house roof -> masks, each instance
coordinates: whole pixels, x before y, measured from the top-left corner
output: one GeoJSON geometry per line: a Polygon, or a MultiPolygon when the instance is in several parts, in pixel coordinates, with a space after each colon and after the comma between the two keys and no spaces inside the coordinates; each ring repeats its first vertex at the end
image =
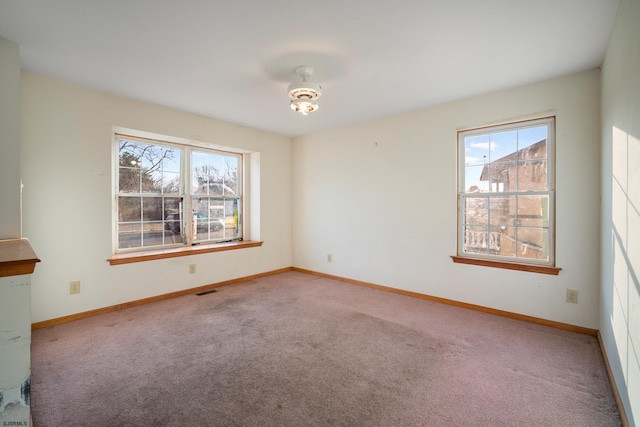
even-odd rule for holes
{"type": "Polygon", "coordinates": [[[519,159],[526,159],[532,162],[537,162],[539,160],[533,159],[529,156],[523,155],[529,152],[536,151],[542,147],[546,144],[546,139],[537,142],[500,158],[495,160],[484,166],[480,177],[480,181],[489,181],[489,166],[493,164],[498,164],[503,163],[507,164],[511,162],[514,162],[519,159]]]}

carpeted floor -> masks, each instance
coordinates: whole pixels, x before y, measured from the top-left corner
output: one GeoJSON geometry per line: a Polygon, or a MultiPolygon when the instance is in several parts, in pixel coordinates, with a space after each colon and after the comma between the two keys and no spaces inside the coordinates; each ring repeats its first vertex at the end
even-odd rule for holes
{"type": "Polygon", "coordinates": [[[221,288],[214,294],[187,296],[34,331],[32,339],[32,413],[35,426],[534,426],[620,426],[620,421],[596,338],[294,272],[289,272],[221,288]]]}

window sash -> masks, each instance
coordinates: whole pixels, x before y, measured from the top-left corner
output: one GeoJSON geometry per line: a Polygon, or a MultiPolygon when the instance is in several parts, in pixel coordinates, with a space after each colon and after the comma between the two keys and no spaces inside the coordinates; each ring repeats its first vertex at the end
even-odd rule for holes
{"type": "MultiPolygon", "coordinates": [[[[502,198],[503,194],[499,192],[497,195],[470,193],[470,196],[460,195],[459,212],[458,255],[467,257],[498,260],[510,262],[545,265],[553,265],[555,245],[553,239],[554,233],[552,215],[554,208],[554,192],[536,192],[537,196],[547,196],[548,204],[546,209],[542,210],[537,219],[548,225],[518,224],[519,220],[530,220],[529,216],[521,215],[516,210],[514,214],[509,216],[512,222],[503,228],[515,230],[515,236],[511,236],[502,229],[502,225],[497,222],[492,222],[490,210],[488,209],[489,217],[485,223],[474,223],[466,221],[466,200],[470,198],[479,198],[486,199],[489,203],[490,199],[502,198]],[[526,230],[539,230],[546,245],[538,249],[527,242],[519,239],[520,233],[526,230]],[[516,247],[513,252],[513,256],[495,253],[500,250],[501,239],[513,239],[516,247]],[[517,250],[522,251],[541,250],[546,259],[535,259],[526,253],[522,254],[517,250]],[[482,247],[487,251],[480,253],[468,250],[469,240],[475,249],[482,247]],[[469,235],[469,228],[476,232],[469,235]]],[[[530,197],[532,193],[516,193],[520,197],[530,197]]]]}
{"type": "MultiPolygon", "coordinates": [[[[459,155],[458,178],[458,255],[473,258],[550,266],[555,265],[555,178],[554,174],[555,132],[555,117],[546,118],[458,132],[458,151],[459,155]],[[491,169],[496,165],[515,166],[515,181],[520,188],[519,169],[525,165],[546,165],[546,183],[541,190],[542,182],[537,182],[533,185],[525,185],[525,189],[512,188],[502,191],[508,184],[500,185],[498,178],[492,181],[497,184],[492,185],[491,169]],[[516,132],[516,145],[513,153],[496,155],[497,159],[487,163],[479,159],[474,163],[466,162],[468,143],[474,137],[485,139],[477,147],[486,147],[490,158],[493,142],[490,135],[512,132],[516,132]],[[546,154],[539,158],[519,158],[527,146],[519,148],[519,131],[547,126],[546,137],[546,154]],[[489,176],[483,176],[488,182],[485,186],[485,190],[468,191],[467,172],[472,170],[477,174],[483,168],[487,170],[489,176]],[[468,222],[467,202],[474,199],[485,200],[487,207],[478,209],[479,216],[486,215],[486,220],[478,220],[478,223],[468,222]],[[491,203],[499,200],[504,203],[504,199],[516,201],[514,206],[506,205],[501,224],[491,218],[491,203]],[[517,201],[535,201],[535,197],[540,197],[540,206],[524,205],[535,212],[521,212],[517,201]],[[527,237],[543,244],[541,247],[518,238],[527,237]],[[500,239],[504,240],[508,247],[505,251],[500,239]],[[543,251],[540,255],[530,251],[543,251]]],[[[533,172],[539,177],[543,174],[538,170],[533,172]]]]}
{"type": "MultiPolygon", "coordinates": [[[[244,156],[239,153],[234,153],[215,150],[205,150],[198,148],[194,148],[187,153],[190,163],[189,168],[191,185],[189,189],[191,212],[195,212],[195,206],[201,206],[205,201],[207,205],[207,216],[222,218],[225,224],[222,234],[217,231],[215,236],[208,235],[207,242],[225,242],[243,239],[243,229],[242,225],[243,213],[243,172],[244,156]],[[218,216],[221,210],[222,217],[218,216]],[[208,157],[204,161],[203,157],[208,157]]],[[[202,243],[199,239],[204,232],[191,235],[191,244],[202,243]]]]}
{"type": "Polygon", "coordinates": [[[170,223],[167,219],[167,210],[173,210],[176,200],[181,206],[183,198],[175,195],[170,195],[136,194],[129,193],[117,195],[118,215],[116,219],[117,245],[118,252],[125,252],[131,250],[147,250],[172,247],[183,246],[185,242],[180,234],[176,235],[168,227],[170,223]],[[134,206],[138,200],[140,208],[136,219],[132,216],[123,217],[122,208],[122,201],[132,201],[134,206]],[[149,218],[149,214],[145,214],[145,204],[157,205],[159,199],[161,203],[161,209],[162,215],[158,218],[149,218]],[[166,203],[167,199],[173,199],[174,203],[166,203]],[[141,242],[137,245],[133,244],[137,241],[141,242]],[[132,244],[127,245],[127,241],[132,244]]]}

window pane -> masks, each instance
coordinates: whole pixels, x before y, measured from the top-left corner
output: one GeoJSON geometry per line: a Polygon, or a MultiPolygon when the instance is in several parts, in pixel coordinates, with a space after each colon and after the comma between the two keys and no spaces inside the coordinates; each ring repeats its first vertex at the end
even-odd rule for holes
{"type": "Polygon", "coordinates": [[[521,148],[518,152],[518,161],[527,160],[542,160],[547,158],[547,148],[546,139],[537,142],[526,146],[521,148]]]}
{"type": "Polygon", "coordinates": [[[211,209],[217,205],[216,200],[207,197],[203,198],[193,198],[193,206],[194,212],[191,224],[192,229],[196,230],[196,234],[195,239],[199,241],[222,239],[224,236],[224,221],[211,213],[216,209],[211,209]]]}
{"type": "Polygon", "coordinates": [[[139,193],[140,191],[140,170],[137,168],[123,167],[119,167],[119,192],[124,193],[128,192],[139,193]]]}
{"type": "Polygon", "coordinates": [[[181,151],[175,148],[171,148],[170,151],[166,151],[162,163],[162,167],[163,173],[172,172],[180,173],[181,167],[181,151]]]}
{"type": "Polygon", "coordinates": [[[164,210],[165,208],[164,216],[166,219],[169,214],[180,214],[182,210],[182,198],[176,197],[166,197],[164,200],[164,210]]]}
{"type": "Polygon", "coordinates": [[[223,178],[225,186],[224,187],[224,195],[229,196],[236,196],[239,194],[238,165],[238,157],[225,156],[224,161],[224,173],[223,178]]]}
{"type": "Polygon", "coordinates": [[[182,225],[182,198],[165,198],[164,203],[164,211],[163,216],[165,220],[164,225],[164,229],[167,233],[165,235],[165,242],[167,239],[166,235],[174,234],[178,236],[171,236],[169,243],[175,243],[176,238],[182,241],[181,231],[182,225]]]}
{"type": "Polygon", "coordinates": [[[507,227],[501,228],[500,237],[500,249],[498,255],[509,257],[516,257],[516,248],[515,239],[516,231],[515,227],[507,227]]]}
{"type": "Polygon", "coordinates": [[[224,232],[224,238],[229,239],[238,238],[242,236],[240,235],[239,218],[240,211],[239,204],[239,199],[227,199],[224,204],[225,210],[225,214],[224,221],[225,225],[224,232]]]}
{"type": "MultiPolygon", "coordinates": [[[[527,147],[529,147],[537,143],[544,141],[546,146],[546,140],[548,132],[548,126],[544,125],[545,126],[539,126],[524,128],[518,130],[518,146],[520,150],[522,150],[527,147]]],[[[546,157],[546,147],[545,148],[545,153],[544,157],[546,157]]]]}
{"type": "Polygon", "coordinates": [[[484,197],[466,197],[465,200],[465,210],[464,223],[470,225],[486,225],[488,220],[488,212],[489,202],[488,198],[484,197]]]}
{"type": "Polygon", "coordinates": [[[225,185],[223,181],[219,180],[218,182],[210,181],[209,182],[209,195],[216,196],[222,196],[224,193],[225,185]]]}
{"type": "Polygon", "coordinates": [[[488,181],[488,166],[477,165],[475,166],[465,166],[465,178],[464,191],[469,193],[482,192],[486,192],[489,190],[488,181]]]}
{"type": "Polygon", "coordinates": [[[180,172],[167,172],[165,171],[162,176],[162,190],[163,194],[180,194],[180,172]]]}
{"type": "Polygon", "coordinates": [[[181,214],[177,213],[173,213],[167,215],[165,222],[164,229],[169,232],[175,234],[181,234],[182,220],[181,214]]]}
{"type": "Polygon", "coordinates": [[[207,158],[208,165],[210,169],[209,174],[217,180],[220,180],[223,174],[224,166],[224,155],[217,153],[208,153],[207,158]]]}
{"type": "Polygon", "coordinates": [[[163,240],[164,232],[161,222],[146,222],[142,224],[143,237],[142,240],[142,247],[154,246],[158,246],[163,244],[163,240]]]}
{"type": "Polygon", "coordinates": [[[141,171],[141,191],[144,193],[161,193],[162,177],[161,172],[157,171],[150,172],[149,170],[143,168],[141,171]]]}
{"type": "Polygon", "coordinates": [[[185,243],[185,242],[183,237],[178,230],[178,234],[172,230],[167,230],[165,227],[164,236],[164,244],[167,245],[180,244],[185,243]]]}
{"type": "Polygon", "coordinates": [[[194,212],[194,213],[198,213],[203,215],[206,216],[210,216],[208,215],[209,209],[209,198],[207,197],[204,197],[200,198],[193,198],[192,204],[192,208],[194,212]]]}
{"type": "Polygon", "coordinates": [[[516,196],[507,196],[505,197],[491,197],[489,201],[490,205],[490,224],[498,230],[504,229],[508,226],[513,225],[514,214],[516,209],[516,196]]]}
{"type": "Polygon", "coordinates": [[[549,226],[548,222],[549,216],[548,210],[549,202],[549,195],[541,195],[539,196],[518,196],[517,225],[527,227],[543,227],[545,228],[549,226]]]}
{"type": "Polygon", "coordinates": [[[506,130],[508,131],[494,132],[490,133],[490,156],[488,160],[490,163],[512,161],[516,159],[510,157],[517,150],[517,130],[506,130]]]}
{"type": "Polygon", "coordinates": [[[541,260],[548,260],[548,233],[545,229],[535,228],[520,227],[517,231],[518,234],[517,257],[521,258],[541,260]]]}
{"type": "Polygon", "coordinates": [[[152,221],[161,221],[164,219],[163,212],[163,197],[143,197],[143,221],[147,222],[152,221]]]}
{"type": "Polygon", "coordinates": [[[209,209],[210,215],[211,217],[224,219],[225,215],[225,211],[224,200],[220,199],[211,199],[209,202],[209,209]]]}
{"type": "Polygon", "coordinates": [[[207,157],[206,153],[196,152],[192,152],[192,165],[191,190],[192,194],[208,194],[207,167],[207,157]]]}
{"type": "Polygon", "coordinates": [[[119,163],[120,167],[119,178],[120,182],[119,187],[121,192],[133,192],[161,193],[162,184],[166,181],[163,176],[165,170],[179,174],[180,168],[180,150],[172,147],[151,144],[123,138],[119,142],[119,163]]]}
{"type": "Polygon", "coordinates": [[[200,241],[215,240],[222,239],[224,236],[224,222],[222,219],[209,217],[207,218],[199,217],[197,221],[197,234],[196,240],[200,241]]]}
{"type": "Polygon", "coordinates": [[[465,145],[464,162],[465,166],[483,165],[490,162],[490,134],[484,134],[482,135],[474,135],[465,137],[465,145]]]}
{"type": "Polygon", "coordinates": [[[522,161],[518,162],[518,191],[543,191],[547,190],[547,163],[546,158],[542,160],[536,160],[522,161]]]}
{"type": "Polygon", "coordinates": [[[144,144],[138,143],[140,147],[138,154],[141,164],[142,169],[147,171],[150,173],[162,170],[166,160],[168,164],[176,159],[179,161],[179,150],[175,148],[166,146],[158,145],[144,144]]]}
{"type": "MultiPolygon", "coordinates": [[[[202,194],[216,196],[221,196],[227,194],[236,194],[235,189],[227,186],[235,185],[232,179],[233,162],[226,161],[233,158],[222,154],[210,153],[194,152],[192,156],[192,190],[193,194],[202,194]]],[[[237,173],[237,163],[235,169],[237,173]]]]}
{"type": "Polygon", "coordinates": [[[141,224],[139,223],[134,223],[132,224],[119,224],[118,231],[118,248],[122,249],[140,247],[142,239],[141,224]]]}
{"type": "Polygon", "coordinates": [[[466,226],[464,229],[464,249],[466,253],[485,254],[494,253],[497,249],[495,238],[497,233],[490,233],[487,226],[466,226]]]}
{"type": "Polygon", "coordinates": [[[221,196],[225,193],[224,189],[226,184],[224,178],[224,165],[223,156],[216,154],[208,154],[208,160],[207,179],[209,187],[208,188],[208,194],[214,196],[221,196]]]}
{"type": "Polygon", "coordinates": [[[140,197],[118,197],[118,222],[139,222],[141,219],[141,211],[142,202],[140,197]]]}
{"type": "Polygon", "coordinates": [[[490,185],[489,192],[496,192],[513,191],[512,184],[511,184],[514,180],[515,176],[516,162],[506,162],[504,163],[494,163],[488,168],[490,172],[489,179],[490,185]]]}
{"type": "Polygon", "coordinates": [[[139,168],[141,165],[140,160],[141,154],[145,149],[149,145],[134,141],[121,138],[119,141],[119,165],[129,167],[135,167],[139,168]]]}
{"type": "Polygon", "coordinates": [[[224,227],[225,225],[223,219],[208,217],[202,214],[195,214],[193,220],[193,221],[197,221],[197,231],[196,240],[202,241],[203,240],[212,240],[221,239],[224,235],[224,227]]]}

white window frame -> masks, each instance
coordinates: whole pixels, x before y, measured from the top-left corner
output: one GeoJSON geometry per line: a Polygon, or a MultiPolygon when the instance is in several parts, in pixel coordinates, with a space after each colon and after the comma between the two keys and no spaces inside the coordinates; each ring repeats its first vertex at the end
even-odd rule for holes
{"type": "MultiPolygon", "coordinates": [[[[127,129],[113,126],[112,160],[113,166],[112,193],[113,197],[112,222],[112,254],[121,254],[156,251],[166,249],[189,247],[196,245],[202,245],[213,246],[236,241],[240,242],[244,239],[245,195],[245,167],[248,160],[248,153],[228,147],[224,147],[178,138],[127,129]],[[180,234],[184,237],[184,242],[146,246],[139,246],[128,248],[119,248],[119,198],[125,195],[119,191],[119,174],[120,170],[119,159],[119,143],[123,138],[148,144],[173,148],[180,151],[180,165],[181,181],[178,194],[169,195],[165,197],[182,198],[182,220],[180,226],[180,234]],[[222,237],[215,239],[199,241],[194,234],[190,213],[193,212],[194,199],[209,197],[191,192],[192,183],[191,176],[192,172],[191,163],[193,152],[203,152],[236,157],[238,161],[238,194],[232,198],[237,200],[238,210],[235,222],[237,229],[237,235],[230,237],[222,237]]],[[[152,197],[162,197],[157,193],[144,193],[152,197]]],[[[142,193],[130,193],[135,198],[142,193]]]]}
{"type": "MultiPolygon", "coordinates": [[[[469,259],[466,261],[457,260],[454,256],[454,261],[474,264],[471,260],[480,260],[477,264],[500,267],[499,263],[503,263],[505,268],[511,268],[507,264],[519,264],[527,266],[555,267],[555,141],[555,116],[549,116],[491,126],[465,129],[458,131],[458,184],[457,257],[469,259]],[[518,243],[516,230],[516,256],[508,256],[489,253],[477,253],[465,251],[465,211],[467,198],[493,198],[509,196],[535,196],[537,195],[547,195],[549,200],[548,207],[548,260],[541,260],[521,257],[517,257],[518,243]],[[499,191],[505,189],[497,186],[493,189],[489,184],[489,190],[484,192],[469,192],[465,189],[466,181],[465,153],[466,147],[465,138],[499,132],[537,127],[543,125],[547,126],[546,158],[547,162],[547,185],[545,191],[499,191]],[[496,261],[496,265],[489,264],[496,261]]],[[[487,245],[491,244],[490,227],[488,219],[487,230],[487,245]]],[[[522,227],[514,220],[513,228],[517,230],[522,227]]],[[[547,272],[542,270],[531,270],[529,271],[547,272]]],[[[549,274],[557,274],[556,271],[549,274]]]]}

